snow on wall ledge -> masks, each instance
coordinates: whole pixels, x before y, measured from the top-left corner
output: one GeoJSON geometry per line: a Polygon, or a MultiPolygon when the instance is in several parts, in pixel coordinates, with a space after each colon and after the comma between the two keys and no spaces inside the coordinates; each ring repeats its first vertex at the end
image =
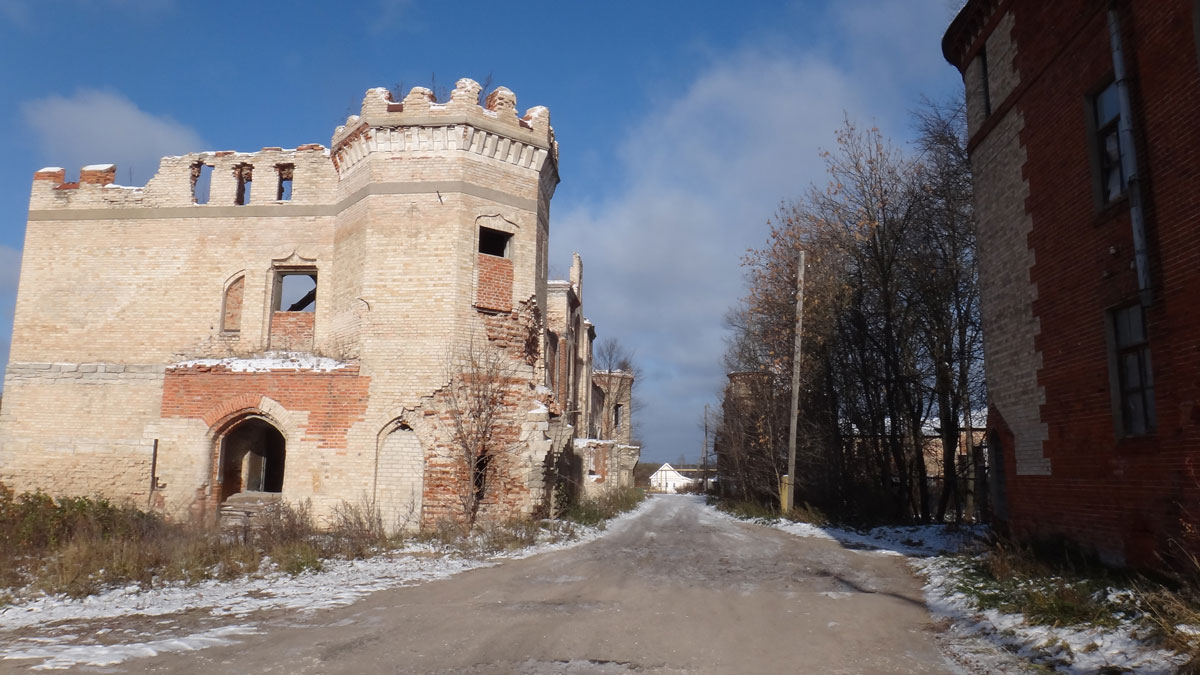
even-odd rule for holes
{"type": "Polygon", "coordinates": [[[330,372],[347,368],[353,364],[304,352],[267,352],[261,356],[241,358],[234,357],[217,359],[213,358],[196,359],[175,363],[168,366],[168,370],[175,370],[192,368],[223,369],[232,372],[247,373],[281,371],[330,372]]]}

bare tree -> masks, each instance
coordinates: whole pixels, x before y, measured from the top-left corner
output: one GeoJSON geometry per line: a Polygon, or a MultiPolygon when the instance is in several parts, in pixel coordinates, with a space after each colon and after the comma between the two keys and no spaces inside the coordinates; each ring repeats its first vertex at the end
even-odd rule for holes
{"type": "Polygon", "coordinates": [[[635,383],[640,375],[640,370],[636,363],[635,352],[615,338],[603,338],[597,345],[593,359],[593,376],[605,391],[601,428],[603,434],[616,438],[620,436],[620,427],[628,425],[630,439],[635,438],[635,414],[638,408],[634,390],[635,383]]]}
{"type": "Polygon", "coordinates": [[[767,245],[745,256],[749,294],[726,318],[732,331],[725,357],[726,369],[754,385],[727,388],[718,438],[719,479],[740,498],[769,502],[775,497],[790,413],[790,387],[798,250],[807,251],[804,353],[802,362],[797,497],[848,517],[870,520],[944,518],[951,505],[957,518],[964,509],[958,479],[957,449],[962,427],[970,428],[971,402],[981,400],[980,345],[970,175],[962,142],[961,107],[927,105],[918,113],[919,153],[909,155],[887,141],[877,129],[859,130],[847,121],[835,150],[824,154],[830,183],[825,189],[812,188],[803,200],[782,206],[772,222],[767,245]],[[936,427],[941,445],[942,491],[938,494],[925,462],[928,436],[936,427]]]}
{"type": "Polygon", "coordinates": [[[447,366],[449,383],[445,390],[449,433],[460,469],[456,482],[456,488],[467,528],[473,526],[481,504],[505,469],[504,462],[517,445],[519,422],[511,417],[510,399],[516,394],[514,387],[524,381],[518,378],[521,362],[485,338],[473,336],[460,352],[450,357],[447,366]]]}

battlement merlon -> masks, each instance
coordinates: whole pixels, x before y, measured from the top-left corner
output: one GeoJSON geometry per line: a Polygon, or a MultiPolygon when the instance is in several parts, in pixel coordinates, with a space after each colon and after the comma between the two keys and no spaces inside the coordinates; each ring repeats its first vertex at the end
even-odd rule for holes
{"type": "Polygon", "coordinates": [[[351,115],[343,125],[336,128],[331,143],[331,156],[339,172],[349,169],[367,152],[377,148],[391,151],[420,150],[467,150],[541,172],[548,158],[556,184],[558,151],[548,109],[541,106],[530,108],[523,117],[517,118],[515,94],[504,87],[498,87],[480,104],[481,85],[468,78],[458,80],[448,102],[438,103],[429,88],[415,86],[402,101],[396,102],[386,88],[372,88],[365,93],[360,115],[351,115]],[[369,140],[369,149],[356,141],[369,140]]]}
{"type": "Polygon", "coordinates": [[[257,152],[211,151],[161,158],[157,172],[144,186],[128,186],[115,184],[119,168],[113,164],[95,164],[81,167],[78,182],[66,182],[66,170],[60,167],[47,167],[34,172],[30,201],[30,211],[84,210],[122,208],[189,207],[201,210],[212,207],[328,204],[333,199],[337,179],[330,162],[327,149],[319,144],[307,144],[294,149],[267,147],[257,152]],[[212,170],[206,201],[198,199],[196,180],[205,166],[212,170]],[[282,200],[281,181],[294,182],[295,189],[282,200]],[[254,190],[246,189],[245,182],[254,185],[254,190]]]}

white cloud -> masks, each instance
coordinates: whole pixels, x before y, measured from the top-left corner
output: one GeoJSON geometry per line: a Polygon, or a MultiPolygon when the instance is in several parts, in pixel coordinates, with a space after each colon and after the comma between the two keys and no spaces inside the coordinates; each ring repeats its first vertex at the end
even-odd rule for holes
{"type": "Polygon", "coordinates": [[[66,168],[70,177],[80,166],[96,163],[116,163],[118,167],[118,182],[126,182],[131,168],[135,184],[144,184],[157,170],[161,156],[204,150],[204,144],[197,131],[166,116],[157,116],[143,110],[127,98],[117,93],[92,89],[81,89],[68,97],[54,95],[21,103],[21,110],[25,123],[35,136],[42,162],[66,168]]]}
{"type": "MultiPolygon", "coordinates": [[[[41,162],[66,168],[69,179],[76,175],[80,166],[96,163],[117,163],[119,183],[125,180],[132,168],[134,182],[141,185],[153,175],[162,156],[204,150],[204,142],[194,130],[167,117],[151,115],[120,94],[82,88],[70,97],[54,95],[21,103],[21,112],[26,126],[34,137],[41,162]]],[[[7,362],[21,256],[20,251],[0,244],[0,377],[7,362]]]]}
{"type": "Polygon", "coordinates": [[[414,27],[408,24],[414,22],[413,14],[414,0],[377,0],[375,13],[371,18],[369,29],[373,34],[379,34],[397,30],[403,31],[414,27]]]}
{"type": "Polygon", "coordinates": [[[940,31],[945,28],[943,0],[903,4],[905,12],[882,0],[841,5],[831,20],[832,45],[854,39],[853,53],[840,53],[835,61],[828,47],[788,51],[752,46],[725,55],[701,73],[679,97],[645,113],[640,124],[629,130],[618,152],[625,187],[601,203],[568,205],[555,213],[551,243],[554,263],[569,259],[571,249],[580,251],[585,261],[584,308],[601,338],[614,335],[636,350],[645,373],[636,391],[642,403],[639,424],[647,459],[674,460],[682,452],[693,458],[699,454],[703,405],[717,402],[725,380],[721,365],[724,314],[745,292],[740,258],[748,248],[765,245],[766,223],[782,200],[800,197],[809,184],[824,184],[821,149],[834,146],[834,133],[847,115],[864,123],[902,118],[923,84],[952,70],[927,54],[940,58],[940,31]],[[897,25],[913,29],[899,36],[888,33],[897,25]],[[882,81],[902,82],[905,86],[879,86],[882,81]]]}

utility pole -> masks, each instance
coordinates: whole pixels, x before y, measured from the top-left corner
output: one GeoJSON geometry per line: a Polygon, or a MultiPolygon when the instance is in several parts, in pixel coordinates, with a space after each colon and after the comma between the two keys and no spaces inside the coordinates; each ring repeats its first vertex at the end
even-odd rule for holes
{"type": "Polygon", "coordinates": [[[709,405],[705,403],[704,414],[704,438],[701,457],[702,461],[702,472],[701,476],[703,491],[707,494],[708,482],[708,417],[709,405]]]}
{"type": "Polygon", "coordinates": [[[805,269],[805,252],[803,248],[799,253],[796,301],[796,322],[794,344],[792,386],[790,425],[788,459],[788,471],[785,479],[783,501],[782,507],[785,513],[791,511],[795,506],[796,466],[800,368],[802,348],[802,330],[805,269]]]}

